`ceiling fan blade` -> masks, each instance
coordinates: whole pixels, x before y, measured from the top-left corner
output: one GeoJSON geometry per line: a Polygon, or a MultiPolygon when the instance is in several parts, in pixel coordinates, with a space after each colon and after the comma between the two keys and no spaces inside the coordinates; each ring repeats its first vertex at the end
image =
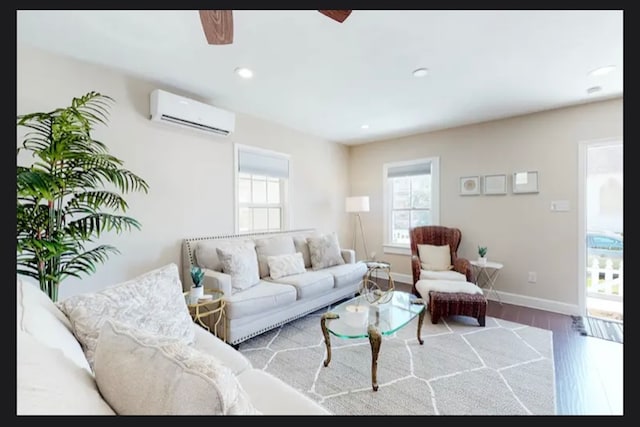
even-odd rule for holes
{"type": "Polygon", "coordinates": [[[199,10],[200,17],[204,33],[209,44],[218,45],[231,44],[233,41],[233,21],[232,10],[199,10]]]}
{"type": "Polygon", "coordinates": [[[345,21],[350,14],[351,14],[352,10],[318,10],[319,12],[328,17],[336,21],[341,23],[345,21]]]}

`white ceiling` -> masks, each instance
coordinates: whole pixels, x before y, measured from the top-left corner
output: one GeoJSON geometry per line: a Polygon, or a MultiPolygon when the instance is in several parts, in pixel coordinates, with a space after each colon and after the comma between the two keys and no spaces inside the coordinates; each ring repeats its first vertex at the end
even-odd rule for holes
{"type": "Polygon", "coordinates": [[[573,11],[417,10],[411,11],[355,10],[342,25],[313,10],[234,11],[234,41],[232,45],[208,45],[202,31],[198,11],[17,11],[17,42],[112,67],[195,94],[212,105],[270,120],[332,141],[353,144],[473,123],[623,95],[623,11],[573,11]],[[232,72],[238,65],[253,69],[255,78],[244,81],[232,72]],[[591,77],[587,72],[607,64],[618,67],[607,76],[591,77]],[[420,78],[412,77],[413,69],[427,67],[430,75],[420,78]],[[602,91],[590,95],[585,91],[592,86],[602,86],[602,91]]]}

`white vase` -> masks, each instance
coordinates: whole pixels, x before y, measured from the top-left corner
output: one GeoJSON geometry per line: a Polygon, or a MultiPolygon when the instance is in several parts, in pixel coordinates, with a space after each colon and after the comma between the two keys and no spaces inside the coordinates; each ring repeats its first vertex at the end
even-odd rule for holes
{"type": "Polygon", "coordinates": [[[478,259],[478,263],[483,266],[485,266],[487,262],[487,260],[486,256],[484,257],[479,257],[478,259]]]}
{"type": "Polygon", "coordinates": [[[202,286],[198,287],[193,287],[190,289],[189,298],[190,304],[196,304],[200,298],[202,298],[204,294],[204,288],[205,287],[202,286]]]}

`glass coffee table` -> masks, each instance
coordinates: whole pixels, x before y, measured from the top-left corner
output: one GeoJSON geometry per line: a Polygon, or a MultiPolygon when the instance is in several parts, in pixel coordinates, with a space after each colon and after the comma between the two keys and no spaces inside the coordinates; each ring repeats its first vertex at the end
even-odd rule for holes
{"type": "Polygon", "coordinates": [[[369,338],[372,354],[372,387],[374,391],[378,391],[377,376],[377,361],[383,335],[390,335],[404,327],[418,315],[417,340],[422,346],[421,329],[425,314],[425,304],[423,300],[407,292],[395,291],[390,291],[392,295],[388,302],[381,304],[372,304],[367,301],[365,295],[361,295],[342,303],[334,308],[329,312],[323,314],[321,318],[321,326],[327,351],[327,356],[323,366],[328,367],[331,360],[331,351],[330,334],[343,339],[369,338]]]}

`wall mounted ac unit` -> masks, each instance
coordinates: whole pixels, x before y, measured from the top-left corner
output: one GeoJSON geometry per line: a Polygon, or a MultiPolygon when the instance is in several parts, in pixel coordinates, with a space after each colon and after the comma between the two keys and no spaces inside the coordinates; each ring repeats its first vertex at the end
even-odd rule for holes
{"type": "Polygon", "coordinates": [[[154,89],[150,95],[150,119],[153,121],[162,122],[182,127],[186,127],[223,136],[227,136],[233,132],[235,128],[235,114],[225,110],[191,99],[158,89],[154,89]]]}

